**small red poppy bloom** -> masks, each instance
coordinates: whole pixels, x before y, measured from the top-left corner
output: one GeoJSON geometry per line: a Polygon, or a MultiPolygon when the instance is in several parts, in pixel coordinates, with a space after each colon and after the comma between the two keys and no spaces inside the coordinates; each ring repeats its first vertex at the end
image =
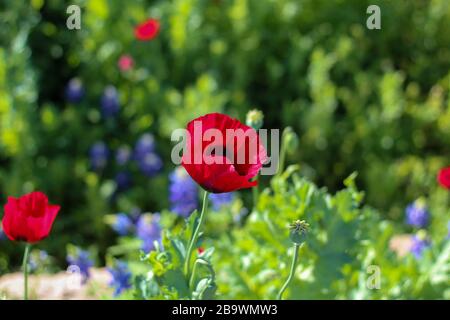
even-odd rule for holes
{"type": "Polygon", "coordinates": [[[148,19],[148,20],[138,25],[135,29],[135,35],[138,40],[145,41],[154,39],[157,35],[159,31],[160,27],[160,24],[158,20],[154,19],[148,19]]]}
{"type": "Polygon", "coordinates": [[[200,255],[205,251],[203,247],[199,247],[198,250],[198,254],[200,255]]]}
{"type": "Polygon", "coordinates": [[[46,238],[49,234],[54,220],[61,206],[49,204],[47,196],[41,192],[33,192],[28,194],[24,195],[19,198],[9,197],[7,202],[4,207],[4,216],[2,222],[3,230],[9,239],[15,241],[25,241],[29,243],[35,243],[46,238]]]}
{"type": "Polygon", "coordinates": [[[447,167],[440,170],[437,179],[438,181],[441,186],[447,189],[450,189],[450,167],[447,167]]]}
{"type": "Polygon", "coordinates": [[[252,128],[243,124],[239,121],[223,114],[217,113],[211,113],[195,119],[188,123],[187,128],[186,146],[182,158],[182,165],[193,179],[206,190],[215,193],[223,193],[256,186],[258,181],[250,181],[259,171],[267,159],[266,151],[256,131],[252,128]]]}
{"type": "Polygon", "coordinates": [[[123,55],[119,58],[118,65],[120,70],[122,71],[126,71],[130,70],[133,66],[134,65],[134,61],[132,57],[129,55],[123,55]]]}

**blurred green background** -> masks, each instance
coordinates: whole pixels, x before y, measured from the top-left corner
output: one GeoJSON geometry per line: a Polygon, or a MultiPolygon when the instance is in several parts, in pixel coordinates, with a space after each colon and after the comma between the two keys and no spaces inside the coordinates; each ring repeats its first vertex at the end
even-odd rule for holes
{"type": "MultiPolygon", "coordinates": [[[[398,222],[404,222],[404,206],[423,195],[447,216],[447,192],[436,185],[436,171],[449,164],[450,144],[450,2],[446,0],[415,1],[307,0],[203,0],[133,1],[103,0],[79,1],[35,0],[27,1],[1,0],[0,8],[0,201],[4,204],[8,195],[16,196],[38,189],[48,194],[51,202],[60,204],[62,208],[51,236],[42,246],[63,263],[67,243],[87,246],[95,244],[102,253],[114,242],[115,235],[104,222],[104,215],[136,208],[154,213],[168,207],[168,174],[174,167],[170,160],[172,129],[184,127],[189,120],[209,112],[223,112],[243,120],[250,109],[257,108],[264,112],[264,128],[282,128],[291,125],[301,138],[298,148],[287,162],[300,164],[302,175],[333,192],[343,187],[342,181],[354,171],[359,173],[356,183],[365,193],[364,203],[379,210],[383,217],[398,222]],[[123,169],[115,163],[114,152],[123,144],[132,147],[145,132],[155,135],[157,152],[163,160],[162,171],[148,178],[136,167],[126,168],[132,177],[131,187],[118,191],[116,175],[123,169]],[[134,38],[134,27],[148,18],[159,19],[161,31],[153,41],[141,42],[134,38]],[[108,85],[117,88],[120,110],[114,117],[104,118],[101,112],[101,98],[108,85]],[[100,140],[110,149],[107,166],[100,170],[92,170],[90,148],[100,140]],[[82,7],[81,30],[68,30],[66,9],[72,3],[82,7]],[[381,30],[368,30],[366,9],[372,3],[381,7],[381,30]],[[79,103],[69,102],[66,95],[69,82],[76,77],[81,81],[85,94],[79,103]],[[122,55],[130,55],[134,61],[134,67],[125,73],[118,69],[118,61],[122,55]]],[[[0,244],[0,274],[20,263],[21,254],[12,243],[3,240],[0,244]]],[[[252,195],[246,190],[242,195],[246,204],[252,195]]]]}

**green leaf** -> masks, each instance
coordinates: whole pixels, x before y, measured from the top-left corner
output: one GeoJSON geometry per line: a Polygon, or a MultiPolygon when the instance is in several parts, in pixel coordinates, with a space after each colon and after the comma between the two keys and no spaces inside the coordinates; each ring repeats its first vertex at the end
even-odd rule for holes
{"type": "Polygon", "coordinates": [[[211,300],[215,298],[215,294],[217,290],[217,287],[211,278],[202,278],[198,283],[196,289],[193,293],[192,296],[194,300],[211,300]]]}

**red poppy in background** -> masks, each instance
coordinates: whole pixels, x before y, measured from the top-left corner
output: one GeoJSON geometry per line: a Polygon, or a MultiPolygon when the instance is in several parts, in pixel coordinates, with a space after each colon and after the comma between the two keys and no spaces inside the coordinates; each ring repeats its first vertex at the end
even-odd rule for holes
{"type": "Polygon", "coordinates": [[[441,169],[439,172],[437,179],[441,186],[447,189],[450,189],[450,167],[448,167],[441,169]]]}
{"type": "Polygon", "coordinates": [[[8,197],[8,201],[4,207],[4,216],[2,222],[3,230],[4,232],[10,240],[19,241],[25,241],[29,243],[35,243],[46,238],[49,234],[54,220],[61,206],[49,204],[47,196],[41,192],[33,192],[22,196],[20,198],[8,197]]]}
{"type": "Polygon", "coordinates": [[[148,20],[138,25],[135,29],[135,35],[138,40],[145,41],[154,39],[157,35],[159,31],[160,27],[160,24],[158,20],[154,19],[148,19],[148,20]]]}
{"type": "Polygon", "coordinates": [[[120,70],[125,72],[133,68],[134,62],[133,58],[129,55],[123,55],[119,58],[118,65],[120,70]]]}
{"type": "Polygon", "coordinates": [[[262,166],[267,159],[266,151],[256,131],[252,128],[243,124],[239,121],[223,114],[217,113],[211,113],[193,120],[187,124],[187,143],[182,159],[182,165],[193,179],[206,190],[215,193],[223,193],[256,186],[258,181],[249,181],[257,175],[262,166]],[[217,132],[221,136],[220,140],[216,136],[217,132]],[[211,139],[211,134],[215,135],[211,139]]]}

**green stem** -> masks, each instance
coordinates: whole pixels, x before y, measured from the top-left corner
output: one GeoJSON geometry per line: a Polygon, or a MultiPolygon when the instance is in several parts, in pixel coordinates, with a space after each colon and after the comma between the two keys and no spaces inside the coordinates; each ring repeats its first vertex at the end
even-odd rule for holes
{"type": "Polygon", "coordinates": [[[200,230],[204,220],[204,217],[207,205],[207,200],[208,192],[206,191],[205,190],[204,194],[202,210],[200,214],[199,220],[189,244],[185,259],[184,270],[185,275],[187,279],[189,279],[190,267],[190,266],[192,251],[197,241],[200,230]]]}
{"type": "Polygon", "coordinates": [[[297,263],[298,254],[300,245],[298,244],[294,244],[294,255],[292,261],[290,272],[290,273],[286,281],[279,292],[277,298],[279,300],[281,300],[284,292],[290,283],[295,273],[295,271],[297,263]]]}
{"type": "Polygon", "coordinates": [[[23,260],[23,264],[24,282],[24,300],[28,300],[28,258],[31,245],[27,243],[25,249],[23,260]]]}
{"type": "Polygon", "coordinates": [[[194,284],[196,277],[197,270],[199,265],[203,265],[208,268],[209,272],[210,272],[212,281],[215,281],[215,274],[214,270],[209,262],[203,259],[196,259],[194,263],[193,271],[192,272],[189,283],[189,288],[192,290],[194,290],[194,284]]]}
{"type": "Polygon", "coordinates": [[[278,169],[278,174],[282,175],[284,168],[285,157],[286,151],[286,147],[284,142],[281,147],[279,162],[278,169]]]}
{"type": "Polygon", "coordinates": [[[189,287],[192,291],[193,289],[193,287],[195,279],[198,263],[198,260],[196,260],[194,264],[194,265],[191,277],[189,283],[189,287]]]}
{"type": "MultiPolygon", "coordinates": [[[[259,196],[259,185],[257,185],[252,188],[253,196],[253,207],[256,208],[257,203],[259,196]]],[[[259,178],[259,175],[257,175],[255,179],[256,182],[259,178]]]]}

